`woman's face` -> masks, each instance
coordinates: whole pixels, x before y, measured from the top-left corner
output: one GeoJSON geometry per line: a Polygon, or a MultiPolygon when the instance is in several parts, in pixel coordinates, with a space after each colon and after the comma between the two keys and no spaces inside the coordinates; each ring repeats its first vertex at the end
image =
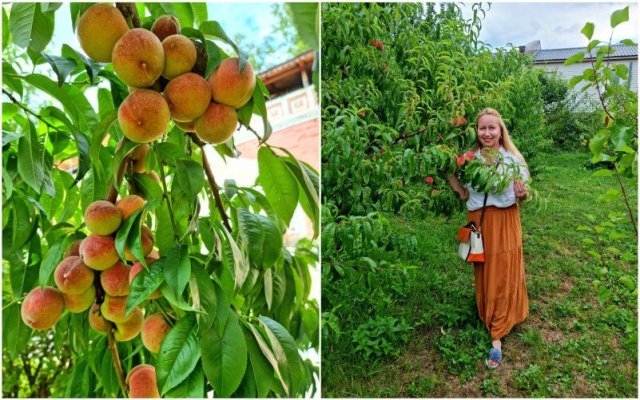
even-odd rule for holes
{"type": "Polygon", "coordinates": [[[499,150],[500,144],[500,139],[502,135],[498,117],[491,115],[484,115],[479,118],[478,122],[477,131],[478,138],[483,148],[484,147],[492,147],[499,150]]]}

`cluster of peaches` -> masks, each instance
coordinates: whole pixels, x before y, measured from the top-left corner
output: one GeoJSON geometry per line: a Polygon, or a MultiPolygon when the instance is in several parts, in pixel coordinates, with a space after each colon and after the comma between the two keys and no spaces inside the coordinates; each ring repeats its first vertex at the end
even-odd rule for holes
{"type": "Polygon", "coordinates": [[[252,97],[256,82],[251,64],[245,63],[241,68],[239,58],[226,58],[205,80],[203,68],[197,64],[199,54],[206,54],[203,45],[180,34],[180,25],[175,17],[166,15],[157,19],[150,30],[139,28],[130,29],[120,10],[109,4],[97,4],[87,9],[78,22],[77,33],[82,48],[89,57],[100,62],[111,62],[116,75],[129,87],[129,94],[118,109],[118,122],[124,134],[129,140],[138,143],[148,143],[156,140],[166,134],[171,118],[178,127],[187,132],[195,132],[202,141],[214,144],[224,143],[232,136],[238,125],[237,110],[247,103],[252,97]]]}

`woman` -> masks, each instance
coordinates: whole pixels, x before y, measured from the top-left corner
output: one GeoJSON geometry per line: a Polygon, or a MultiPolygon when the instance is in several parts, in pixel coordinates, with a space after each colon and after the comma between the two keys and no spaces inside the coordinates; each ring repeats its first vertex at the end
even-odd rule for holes
{"type": "Polygon", "coordinates": [[[477,308],[481,319],[485,324],[491,335],[492,347],[485,362],[488,367],[493,369],[499,366],[502,360],[501,339],[509,333],[513,326],[525,320],[528,315],[528,301],[526,289],[522,248],[522,236],[518,205],[518,201],[527,197],[528,192],[523,182],[528,179],[528,171],[526,162],[510,138],[506,127],[499,113],[494,109],[486,108],[476,117],[477,131],[477,141],[474,151],[475,157],[483,157],[484,149],[493,149],[501,153],[504,163],[520,163],[521,180],[514,180],[507,189],[500,193],[491,192],[487,194],[475,191],[469,184],[463,186],[454,175],[449,176],[450,185],[466,203],[468,211],[468,221],[475,221],[477,226],[480,221],[486,194],[486,204],[481,230],[483,235],[485,263],[474,263],[477,308]]]}

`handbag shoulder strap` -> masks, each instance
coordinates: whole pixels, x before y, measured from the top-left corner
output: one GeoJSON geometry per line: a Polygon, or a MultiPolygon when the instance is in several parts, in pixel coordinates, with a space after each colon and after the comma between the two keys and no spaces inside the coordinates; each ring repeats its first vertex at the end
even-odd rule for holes
{"type": "Polygon", "coordinates": [[[483,207],[482,210],[479,224],[478,229],[479,229],[482,227],[485,210],[488,196],[488,192],[486,192],[485,195],[483,203],[483,207]]]}

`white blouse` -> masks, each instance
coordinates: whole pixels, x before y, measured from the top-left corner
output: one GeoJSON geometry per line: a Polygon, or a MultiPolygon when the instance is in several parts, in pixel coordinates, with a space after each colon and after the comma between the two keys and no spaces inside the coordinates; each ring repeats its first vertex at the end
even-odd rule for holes
{"type": "MultiPolygon", "coordinates": [[[[509,207],[515,204],[517,200],[513,186],[513,182],[511,182],[507,188],[501,193],[490,192],[488,193],[486,206],[494,206],[500,208],[504,208],[509,207]]],[[[474,211],[482,208],[484,200],[485,194],[484,192],[479,192],[471,188],[470,184],[464,184],[465,188],[469,191],[469,197],[466,203],[466,206],[469,211],[474,211]]],[[[523,182],[526,182],[529,178],[529,174],[527,168],[517,156],[500,146],[499,150],[503,157],[505,163],[515,163],[520,164],[520,170],[523,182]]],[[[481,158],[480,151],[479,149],[473,154],[477,158],[481,158]]],[[[504,172],[504,166],[500,165],[498,168],[500,172],[504,172]]]]}

